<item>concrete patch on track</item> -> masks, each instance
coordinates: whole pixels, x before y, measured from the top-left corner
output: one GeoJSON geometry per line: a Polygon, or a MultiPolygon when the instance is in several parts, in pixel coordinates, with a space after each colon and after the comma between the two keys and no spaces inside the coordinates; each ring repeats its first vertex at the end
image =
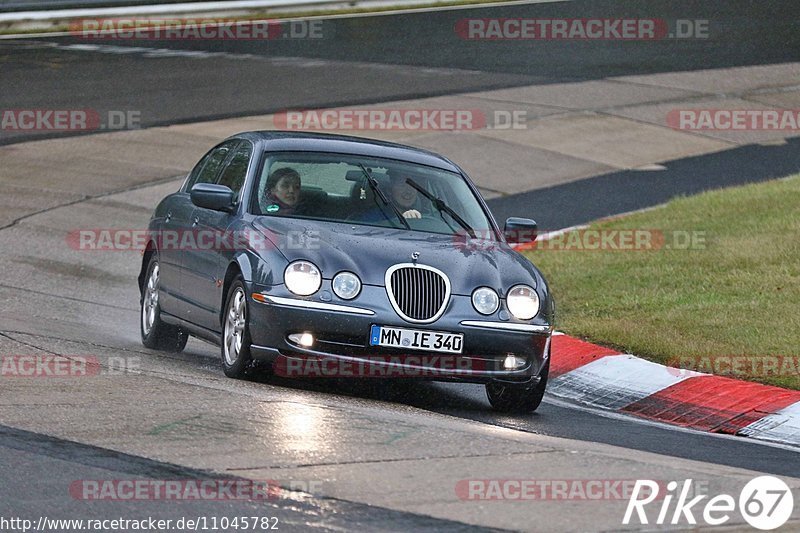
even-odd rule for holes
{"type": "Polygon", "coordinates": [[[587,113],[549,118],[545,117],[521,131],[488,131],[486,135],[525,146],[548,150],[571,157],[595,162],[615,169],[635,168],[656,162],[667,161],[684,157],[723,150],[731,146],[725,143],[670,130],[663,127],[652,126],[620,118],[587,113]]]}
{"type": "Polygon", "coordinates": [[[708,70],[700,70],[642,75],[620,76],[612,79],[624,82],[718,95],[728,95],[740,93],[744,91],[752,91],[762,87],[785,87],[797,84],[800,73],[800,63],[780,63],[765,65],[746,66],[708,70]]]}
{"type": "Polygon", "coordinates": [[[580,82],[527,86],[473,93],[473,96],[491,101],[502,101],[512,103],[524,103],[564,110],[591,110],[598,111],[606,108],[688,98],[699,94],[693,89],[674,88],[655,85],[646,85],[611,79],[580,82]]]}
{"type": "MultiPolygon", "coordinates": [[[[481,132],[465,132],[460,134],[444,133],[436,133],[407,140],[409,144],[443,153],[459,163],[479,187],[501,192],[501,196],[524,192],[530,189],[554,185],[611,171],[614,167],[584,158],[518,142],[519,134],[499,135],[488,134],[481,132]],[[480,156],[475,157],[478,149],[480,156]]],[[[497,195],[484,195],[488,199],[497,195]]]]}

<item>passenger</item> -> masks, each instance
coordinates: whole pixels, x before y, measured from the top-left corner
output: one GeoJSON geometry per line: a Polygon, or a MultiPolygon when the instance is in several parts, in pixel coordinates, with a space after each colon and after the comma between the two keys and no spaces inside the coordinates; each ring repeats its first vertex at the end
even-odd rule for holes
{"type": "Polygon", "coordinates": [[[273,171],[266,181],[265,194],[261,208],[262,213],[270,214],[289,215],[294,215],[300,206],[301,177],[297,171],[287,167],[283,167],[273,171]]]}

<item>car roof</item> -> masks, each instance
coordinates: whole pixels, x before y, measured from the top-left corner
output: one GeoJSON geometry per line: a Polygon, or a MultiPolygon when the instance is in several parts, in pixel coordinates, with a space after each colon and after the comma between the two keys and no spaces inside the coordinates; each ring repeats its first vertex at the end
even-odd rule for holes
{"type": "Polygon", "coordinates": [[[460,168],[449,160],[433,152],[400,144],[359,137],[321,133],[268,130],[238,133],[230,138],[247,139],[256,143],[263,142],[265,151],[311,151],[370,156],[411,162],[460,173],[460,168]]]}

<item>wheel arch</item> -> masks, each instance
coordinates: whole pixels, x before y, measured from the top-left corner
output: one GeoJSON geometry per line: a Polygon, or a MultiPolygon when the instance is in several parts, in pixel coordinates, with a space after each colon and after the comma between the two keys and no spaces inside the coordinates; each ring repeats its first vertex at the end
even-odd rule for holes
{"type": "Polygon", "coordinates": [[[246,285],[251,271],[249,261],[241,256],[232,259],[227,268],[223,280],[219,319],[220,328],[223,324],[223,318],[225,314],[225,307],[227,300],[230,286],[236,277],[241,276],[246,285]]]}
{"type": "Polygon", "coordinates": [[[138,284],[141,297],[143,294],[145,279],[150,261],[153,255],[157,254],[157,250],[155,242],[150,240],[142,254],[142,261],[138,278],[138,284]]]}

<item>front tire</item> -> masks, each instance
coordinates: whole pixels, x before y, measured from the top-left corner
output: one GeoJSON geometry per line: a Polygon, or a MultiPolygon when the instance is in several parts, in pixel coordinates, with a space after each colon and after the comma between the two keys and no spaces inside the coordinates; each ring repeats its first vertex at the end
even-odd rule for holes
{"type": "Polygon", "coordinates": [[[497,411],[507,413],[530,413],[535,411],[541,403],[544,396],[548,378],[549,370],[549,359],[540,373],[540,381],[534,388],[517,388],[497,383],[487,383],[486,388],[487,396],[492,407],[497,411]]]}
{"type": "Polygon", "coordinates": [[[223,326],[221,348],[221,354],[223,369],[226,376],[238,379],[243,378],[251,364],[248,305],[245,286],[240,276],[234,280],[228,292],[222,326],[223,326]]]}
{"type": "Polygon", "coordinates": [[[160,269],[157,257],[153,254],[148,265],[147,274],[142,291],[140,313],[140,331],[142,344],[148,348],[176,353],[181,352],[186,346],[188,339],[188,334],[178,326],[167,324],[162,321],[160,316],[159,293],[160,269]]]}

